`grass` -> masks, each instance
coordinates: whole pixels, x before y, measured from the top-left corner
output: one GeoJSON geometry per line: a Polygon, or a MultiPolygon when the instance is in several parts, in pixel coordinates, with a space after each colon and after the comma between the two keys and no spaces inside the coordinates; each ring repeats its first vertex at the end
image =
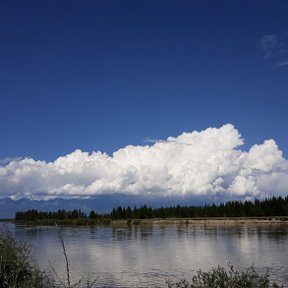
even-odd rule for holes
{"type": "Polygon", "coordinates": [[[170,280],[166,281],[168,288],[245,288],[278,288],[282,287],[275,283],[271,283],[267,272],[263,274],[257,272],[253,266],[246,269],[247,270],[238,271],[234,269],[233,265],[229,264],[227,269],[219,266],[215,268],[213,268],[209,272],[204,272],[200,270],[194,275],[190,281],[186,280],[181,280],[177,282],[174,282],[170,280]]]}
{"type": "Polygon", "coordinates": [[[55,288],[61,286],[59,287],[68,288],[91,288],[95,287],[97,278],[90,280],[88,277],[79,279],[79,280],[74,283],[72,283],[71,279],[70,264],[66,247],[61,232],[60,227],[59,227],[56,222],[55,224],[60,241],[65,262],[66,274],[65,273],[66,279],[62,279],[58,274],[51,263],[49,262],[51,268],[54,274],[55,278],[54,286],[55,288]]]}
{"type": "MultiPolygon", "coordinates": [[[[59,276],[52,264],[50,264],[54,274],[50,275],[38,269],[36,265],[32,264],[30,256],[30,251],[26,243],[15,240],[10,231],[4,225],[0,230],[0,287],[4,288],[90,288],[97,287],[97,278],[91,280],[87,278],[83,278],[73,283],[72,284],[69,259],[67,250],[61,233],[61,229],[56,225],[65,261],[66,269],[66,274],[64,279],[59,276]]],[[[243,271],[236,271],[233,266],[229,264],[227,269],[219,266],[206,272],[200,270],[192,277],[190,281],[186,280],[181,280],[174,282],[170,280],[166,281],[165,287],[170,288],[281,288],[275,283],[271,283],[269,277],[268,273],[258,273],[253,266],[243,271]]]]}

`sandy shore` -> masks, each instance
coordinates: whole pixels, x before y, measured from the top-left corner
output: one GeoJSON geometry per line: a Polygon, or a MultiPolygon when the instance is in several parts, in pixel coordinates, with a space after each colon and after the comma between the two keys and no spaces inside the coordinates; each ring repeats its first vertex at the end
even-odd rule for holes
{"type": "Polygon", "coordinates": [[[177,218],[155,219],[142,219],[120,220],[115,220],[110,224],[118,225],[125,224],[125,225],[129,224],[134,225],[153,225],[178,224],[209,225],[230,225],[253,224],[288,224],[288,216],[272,216],[270,217],[231,217],[227,218],[227,217],[203,218],[177,218]]]}

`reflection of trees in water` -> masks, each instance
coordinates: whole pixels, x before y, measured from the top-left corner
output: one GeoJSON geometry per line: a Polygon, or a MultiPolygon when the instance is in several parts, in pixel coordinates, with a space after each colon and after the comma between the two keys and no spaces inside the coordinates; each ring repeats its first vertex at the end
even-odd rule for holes
{"type": "Polygon", "coordinates": [[[140,232],[141,241],[142,240],[150,239],[152,237],[153,231],[153,225],[148,225],[146,226],[142,226],[139,232],[140,232]]]}
{"type": "Polygon", "coordinates": [[[161,225],[157,226],[160,235],[163,239],[165,237],[165,233],[169,230],[171,233],[171,228],[176,231],[178,238],[181,238],[185,236],[195,237],[196,236],[200,237],[200,236],[209,238],[222,237],[232,237],[238,239],[245,237],[256,237],[261,238],[265,237],[275,241],[282,241],[287,240],[288,236],[288,224],[282,224],[277,223],[269,224],[265,223],[263,224],[259,223],[247,224],[223,225],[219,224],[219,225],[203,223],[204,224],[197,224],[179,223],[181,224],[169,225],[161,225]]]}
{"type": "Polygon", "coordinates": [[[124,227],[111,227],[112,235],[112,240],[117,242],[118,241],[130,241],[134,239],[138,239],[138,238],[142,240],[149,239],[152,237],[153,233],[153,225],[142,226],[140,225],[128,225],[124,227]]]}
{"type": "Polygon", "coordinates": [[[97,239],[99,226],[89,226],[89,230],[90,238],[93,239],[97,239]]]}
{"type": "Polygon", "coordinates": [[[132,238],[132,228],[129,224],[128,226],[121,228],[123,227],[112,227],[112,237],[113,241],[122,241],[131,240],[132,238]]]}
{"type": "Polygon", "coordinates": [[[163,224],[165,225],[159,225],[158,228],[160,232],[161,239],[164,239],[165,237],[165,236],[167,225],[163,224]]]}
{"type": "Polygon", "coordinates": [[[210,238],[223,237],[227,238],[228,237],[232,237],[241,238],[245,232],[243,226],[237,225],[232,226],[220,225],[214,225],[204,224],[203,226],[197,225],[195,225],[194,234],[196,236],[200,236],[210,238]]]}
{"type": "MultiPolygon", "coordinates": [[[[263,224],[259,224],[230,225],[224,226],[226,225],[203,225],[202,228],[196,230],[198,234],[205,236],[214,238],[217,237],[231,237],[241,239],[239,238],[247,237],[251,238],[256,237],[260,239],[264,238],[268,238],[269,240],[278,241],[283,241],[288,239],[288,224],[266,224],[268,223],[263,224]]],[[[191,231],[190,229],[187,231],[191,231]]]]}
{"type": "Polygon", "coordinates": [[[38,234],[42,234],[41,231],[43,229],[37,229],[37,227],[28,227],[24,230],[25,232],[25,238],[28,239],[39,238],[40,235],[38,234]]]}
{"type": "MultiPolygon", "coordinates": [[[[190,234],[189,232],[190,228],[189,230],[189,224],[187,223],[183,224],[185,223],[179,223],[181,224],[176,224],[176,227],[177,235],[179,239],[184,237],[185,235],[185,237],[190,234]]],[[[193,230],[192,228],[191,231],[193,230]]]]}
{"type": "Polygon", "coordinates": [[[45,227],[33,226],[19,225],[15,225],[15,237],[22,240],[27,241],[29,242],[30,240],[35,241],[33,240],[41,241],[44,237],[44,240],[47,236],[48,235],[52,235],[53,237],[56,235],[55,228],[50,226],[45,227]]]}
{"type": "Polygon", "coordinates": [[[138,239],[138,230],[140,229],[138,225],[135,226],[135,224],[133,228],[134,234],[134,239],[138,239]]]}
{"type": "Polygon", "coordinates": [[[270,240],[277,242],[287,241],[288,237],[288,225],[286,224],[271,224],[267,225],[260,225],[256,226],[256,234],[259,239],[263,238],[264,237],[268,238],[270,240]]]}

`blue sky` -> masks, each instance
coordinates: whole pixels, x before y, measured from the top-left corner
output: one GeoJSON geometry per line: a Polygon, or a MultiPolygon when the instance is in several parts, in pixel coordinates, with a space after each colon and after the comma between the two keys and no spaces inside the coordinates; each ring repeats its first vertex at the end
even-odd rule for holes
{"type": "Polygon", "coordinates": [[[240,149],[248,150],[253,144],[260,144],[267,139],[274,139],[286,157],[288,150],[287,138],[288,108],[288,32],[287,1],[77,1],[6,1],[1,1],[0,16],[0,106],[0,159],[18,157],[30,157],[36,160],[52,161],[77,149],[89,152],[98,150],[110,154],[127,145],[146,145],[145,139],[166,139],[170,136],[176,137],[182,133],[196,130],[200,131],[210,127],[221,127],[227,123],[232,123],[246,141],[240,149]]]}
{"type": "Polygon", "coordinates": [[[89,1],[2,1],[0,20],[1,43],[0,48],[0,95],[1,99],[0,130],[1,139],[0,158],[22,156],[29,156],[37,159],[52,160],[77,148],[87,151],[99,150],[110,153],[128,144],[142,144],[145,137],[161,139],[187,131],[198,130],[231,123],[241,132],[248,147],[273,137],[283,151],[287,153],[288,94],[288,66],[275,67],[277,59],[265,59],[259,40],[265,35],[283,35],[288,32],[287,1],[89,1]]]}

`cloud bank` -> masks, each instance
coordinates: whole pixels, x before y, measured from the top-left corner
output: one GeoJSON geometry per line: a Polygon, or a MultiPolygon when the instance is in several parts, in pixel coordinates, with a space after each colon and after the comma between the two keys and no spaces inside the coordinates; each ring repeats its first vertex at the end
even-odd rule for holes
{"type": "Polygon", "coordinates": [[[52,199],[58,197],[87,197],[102,194],[124,193],[129,195],[154,196],[215,196],[219,195],[229,197],[253,197],[262,198],[274,195],[286,195],[288,184],[288,161],[284,159],[274,140],[267,140],[261,144],[252,146],[249,151],[243,151],[239,148],[244,142],[239,133],[230,123],[218,128],[209,128],[200,132],[196,131],[182,134],[177,137],[170,137],[166,140],[158,141],[150,146],[134,146],[130,145],[118,150],[111,156],[101,152],[88,153],[77,150],[52,162],[38,161],[28,158],[11,161],[7,164],[0,166],[0,197],[40,199],[52,199]]]}

